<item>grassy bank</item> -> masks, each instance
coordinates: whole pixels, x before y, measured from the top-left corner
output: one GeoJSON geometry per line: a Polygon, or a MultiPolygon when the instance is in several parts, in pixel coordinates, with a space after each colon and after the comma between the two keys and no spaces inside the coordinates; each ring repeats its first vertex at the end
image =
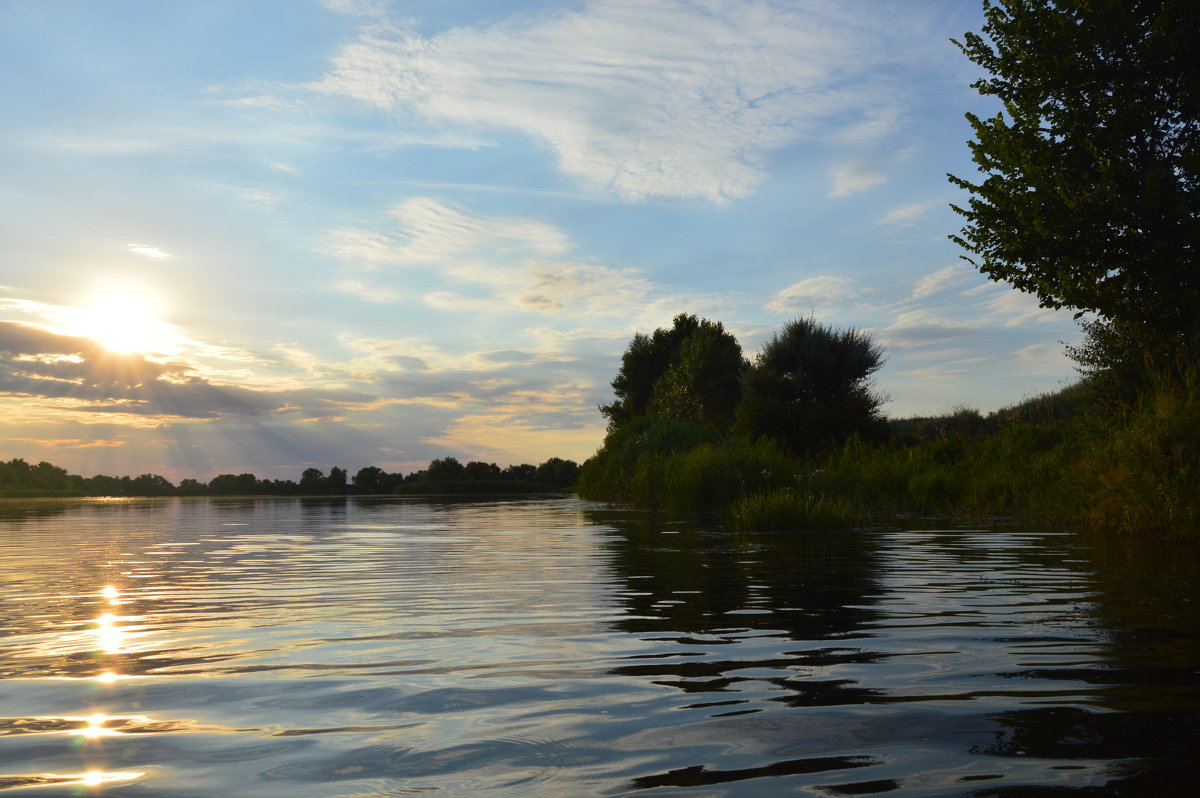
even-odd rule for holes
{"type": "Polygon", "coordinates": [[[889,441],[870,445],[854,437],[819,458],[792,460],[767,438],[751,442],[721,435],[698,425],[671,419],[641,418],[609,437],[597,455],[584,464],[577,490],[581,496],[649,508],[716,513],[738,529],[837,527],[859,524],[871,513],[1008,517],[1167,539],[1200,538],[1200,383],[1193,369],[1181,377],[1153,379],[1136,404],[1113,406],[1098,402],[1082,384],[985,415],[965,408],[941,416],[892,422],[889,441]]]}

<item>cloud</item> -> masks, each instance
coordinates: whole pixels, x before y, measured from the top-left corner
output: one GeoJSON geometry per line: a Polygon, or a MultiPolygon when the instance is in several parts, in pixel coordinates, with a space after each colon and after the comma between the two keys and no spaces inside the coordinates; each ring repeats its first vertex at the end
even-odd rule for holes
{"type": "Polygon", "coordinates": [[[381,229],[345,227],[327,232],[323,237],[323,251],[353,265],[370,269],[435,265],[446,274],[469,281],[513,287],[520,283],[522,274],[502,265],[513,261],[514,257],[549,257],[564,254],[574,246],[567,234],[550,224],[530,218],[516,217],[481,216],[428,196],[405,200],[390,209],[381,229]]]}
{"type": "Polygon", "coordinates": [[[970,272],[962,267],[954,266],[949,266],[927,274],[918,280],[909,297],[910,301],[921,300],[950,289],[960,284],[971,276],[970,272]]]}
{"type": "Polygon", "coordinates": [[[357,297],[366,301],[384,303],[395,302],[405,297],[404,293],[383,286],[358,279],[344,279],[334,284],[334,289],[340,292],[357,297]]]}
{"type": "Polygon", "coordinates": [[[875,222],[880,225],[904,227],[912,225],[922,216],[930,210],[943,204],[943,200],[933,200],[920,203],[913,203],[897,207],[886,213],[875,222]]]}
{"type": "Polygon", "coordinates": [[[516,296],[516,303],[522,307],[546,314],[560,314],[568,310],[579,316],[627,316],[631,307],[645,302],[654,289],[653,285],[639,273],[631,270],[620,271],[605,267],[566,263],[534,265],[529,271],[529,281],[516,296]]]}
{"type": "Polygon", "coordinates": [[[140,243],[129,243],[129,251],[133,253],[154,259],[169,259],[172,255],[156,247],[148,244],[140,243]]]}
{"type": "Polygon", "coordinates": [[[854,281],[848,278],[822,275],[802,280],[776,293],[765,305],[765,309],[774,312],[784,314],[809,313],[818,308],[832,306],[863,294],[862,290],[855,287],[854,281]]]}
{"type": "Polygon", "coordinates": [[[916,310],[900,314],[892,324],[877,331],[877,338],[886,348],[905,349],[943,343],[972,334],[977,331],[974,326],[937,316],[929,310],[916,310]]]}
{"type": "Polygon", "coordinates": [[[873,188],[886,182],[886,176],[879,164],[864,160],[838,165],[831,169],[831,179],[832,185],[828,197],[844,197],[873,188]]]}
{"type": "Polygon", "coordinates": [[[990,282],[964,292],[964,296],[984,297],[983,306],[986,311],[986,320],[992,323],[998,323],[1005,327],[1016,327],[1025,325],[1031,322],[1042,323],[1061,321],[1064,315],[1055,309],[1041,307],[1036,296],[1016,289],[1007,284],[998,282],[990,282]]]}
{"type": "MultiPolygon", "coordinates": [[[[424,284],[441,278],[455,285],[426,289],[422,298],[428,306],[447,311],[492,315],[507,313],[531,313],[554,316],[656,319],[665,313],[668,320],[684,306],[712,306],[711,299],[667,291],[636,269],[616,269],[600,264],[561,259],[576,246],[567,234],[554,225],[528,217],[486,216],[426,196],[395,204],[374,227],[343,227],[327,232],[322,239],[323,250],[345,262],[351,268],[381,272],[388,269],[420,269],[424,284]]],[[[351,276],[334,283],[335,289],[372,301],[395,301],[414,294],[410,281],[407,292],[390,289],[381,279],[368,282],[351,276]]]]}
{"type": "Polygon", "coordinates": [[[138,354],[109,352],[87,338],[62,335],[31,325],[0,320],[0,395],[48,400],[63,409],[86,413],[185,418],[216,418],[230,415],[259,416],[276,413],[302,418],[333,417],[344,413],[347,406],[371,401],[371,396],[343,389],[260,390],[230,385],[217,384],[198,376],[192,367],[179,362],[156,362],[138,354]]]}
{"type": "Polygon", "coordinates": [[[900,39],[888,26],[835,3],[781,4],[758,0],[595,0],[582,8],[478,28],[459,27],[429,38],[379,21],[363,27],[357,40],[343,47],[315,90],[358,100],[400,116],[415,113],[436,124],[517,130],[554,152],[561,170],[593,187],[634,201],[654,196],[699,198],[720,202],[747,195],[764,176],[767,153],[833,126],[831,138],[854,142],[879,140],[897,125],[905,95],[881,66],[896,48],[882,45],[885,37],[900,39]]]}
{"type": "Polygon", "coordinates": [[[1013,352],[1013,357],[1019,362],[1023,374],[1035,374],[1051,376],[1059,376],[1071,373],[1079,365],[1071,359],[1060,342],[1046,343],[1028,345],[1013,352]]]}

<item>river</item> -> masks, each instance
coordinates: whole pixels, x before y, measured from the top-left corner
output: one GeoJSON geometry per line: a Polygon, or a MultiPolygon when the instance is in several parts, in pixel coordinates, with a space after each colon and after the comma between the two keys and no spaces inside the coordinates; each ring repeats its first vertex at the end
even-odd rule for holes
{"type": "Polygon", "coordinates": [[[1200,549],[1090,539],[1068,531],[928,522],[858,531],[733,535],[699,519],[666,519],[572,499],[410,500],[223,499],[0,501],[0,791],[43,798],[84,795],[171,798],[466,796],[859,796],[1179,795],[1194,789],[1200,722],[1200,549]]]}

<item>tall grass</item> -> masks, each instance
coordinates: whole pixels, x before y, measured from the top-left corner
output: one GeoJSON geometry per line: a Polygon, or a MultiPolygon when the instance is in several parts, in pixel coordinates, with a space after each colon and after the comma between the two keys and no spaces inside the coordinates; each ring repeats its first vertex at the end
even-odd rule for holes
{"type": "Polygon", "coordinates": [[[602,450],[584,466],[577,492],[587,497],[673,511],[702,511],[723,514],[739,529],[836,527],[861,523],[861,507],[880,512],[986,517],[1005,516],[1161,538],[1200,538],[1200,373],[1185,364],[1153,380],[1136,404],[1121,407],[1101,406],[1078,385],[986,416],[962,407],[942,416],[895,423],[892,441],[878,446],[853,437],[818,459],[793,461],[771,440],[732,440],[708,428],[667,419],[642,420],[610,436],[602,450]]]}
{"type": "Polygon", "coordinates": [[[847,500],[832,496],[802,492],[789,488],[783,488],[742,496],[731,503],[727,512],[727,523],[734,531],[774,531],[846,528],[866,523],[868,516],[861,508],[847,500]]]}
{"type": "Polygon", "coordinates": [[[1091,488],[1084,518],[1090,526],[1132,535],[1168,538],[1200,538],[1200,374],[1194,364],[1183,363],[1173,372],[1157,376],[1135,405],[1118,409],[1104,437],[1097,436],[1080,462],[1080,479],[1091,488]]]}

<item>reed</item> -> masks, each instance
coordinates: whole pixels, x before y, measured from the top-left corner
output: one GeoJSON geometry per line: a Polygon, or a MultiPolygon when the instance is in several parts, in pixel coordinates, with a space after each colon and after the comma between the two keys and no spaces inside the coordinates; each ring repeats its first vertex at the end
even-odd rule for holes
{"type": "Polygon", "coordinates": [[[868,514],[858,506],[847,500],[827,495],[813,494],[789,488],[782,488],[743,496],[733,501],[727,512],[727,525],[735,531],[775,531],[849,528],[867,523],[868,514]]]}

